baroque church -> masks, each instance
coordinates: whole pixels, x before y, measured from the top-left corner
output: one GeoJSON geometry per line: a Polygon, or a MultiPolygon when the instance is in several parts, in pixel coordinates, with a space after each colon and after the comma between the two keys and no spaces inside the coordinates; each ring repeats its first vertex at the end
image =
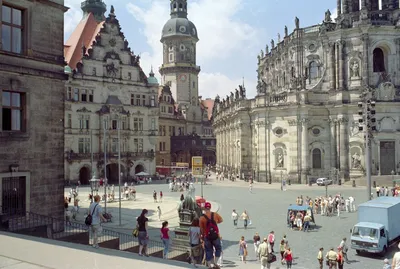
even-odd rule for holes
{"type": "Polygon", "coordinates": [[[216,98],[213,113],[213,126],[217,141],[217,169],[227,176],[252,177],[256,180],[265,182],[280,181],[285,178],[298,183],[306,183],[319,177],[328,177],[336,181],[345,181],[363,177],[365,173],[365,127],[359,105],[365,107],[368,101],[376,102],[376,114],[370,115],[371,144],[372,156],[370,161],[373,175],[389,175],[400,172],[400,156],[399,151],[400,131],[400,40],[399,36],[400,16],[399,0],[337,0],[337,19],[333,22],[329,9],[325,14],[325,20],[320,24],[302,27],[299,18],[295,18],[294,29],[291,33],[285,25],[282,39],[279,34],[276,43],[273,39],[258,56],[258,81],[256,98],[249,99],[233,93],[229,96],[216,98]]]}
{"type": "Polygon", "coordinates": [[[105,18],[106,4],[101,0],[87,0],[82,2],[83,17],[67,41],[64,47],[64,53],[67,64],[65,71],[68,75],[68,80],[65,85],[65,175],[66,181],[75,181],[80,180],[82,184],[86,184],[93,175],[97,178],[106,177],[110,183],[118,183],[120,174],[123,181],[131,179],[138,173],[143,172],[151,175],[155,173],[155,158],[159,112],[158,103],[158,82],[152,71],[147,77],[140,66],[140,56],[134,54],[125,37],[112,6],[109,14],[105,18]],[[119,156],[121,160],[120,167],[118,162],[119,156]]]}

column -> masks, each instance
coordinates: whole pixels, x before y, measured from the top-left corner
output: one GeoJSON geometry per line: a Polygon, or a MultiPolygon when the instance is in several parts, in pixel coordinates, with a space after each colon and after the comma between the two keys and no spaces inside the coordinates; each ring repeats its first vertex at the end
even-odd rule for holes
{"type": "Polygon", "coordinates": [[[335,129],[336,135],[335,139],[336,149],[336,168],[339,169],[340,169],[340,154],[341,150],[340,145],[340,126],[341,124],[339,120],[335,120],[335,129]]]}
{"type": "Polygon", "coordinates": [[[266,159],[266,180],[267,182],[271,182],[272,181],[271,176],[271,170],[270,154],[271,156],[270,151],[271,147],[270,146],[270,123],[267,119],[265,123],[266,141],[265,147],[266,159]]]}
{"type": "Polygon", "coordinates": [[[342,9],[341,3],[342,5],[341,0],[337,0],[337,16],[338,18],[341,14],[341,7],[342,9]]]}
{"type": "Polygon", "coordinates": [[[363,76],[363,82],[368,84],[369,86],[369,80],[368,65],[369,67],[368,61],[369,57],[368,59],[369,52],[368,54],[369,47],[368,49],[369,43],[369,38],[368,34],[364,34],[362,35],[363,45],[363,68],[362,72],[363,76]]]}
{"type": "Polygon", "coordinates": [[[341,178],[345,180],[345,181],[349,180],[349,154],[348,135],[348,131],[347,133],[348,126],[348,122],[347,118],[344,117],[340,119],[340,166],[341,178]]]}
{"type": "Polygon", "coordinates": [[[333,90],[335,89],[335,68],[334,53],[335,53],[334,49],[334,45],[331,43],[329,43],[328,46],[328,63],[330,83],[330,89],[333,90]]]}
{"type": "Polygon", "coordinates": [[[336,138],[336,122],[334,119],[330,118],[329,120],[330,130],[330,145],[331,155],[330,153],[331,159],[331,168],[335,168],[336,166],[337,155],[336,138]]]}
{"type": "Polygon", "coordinates": [[[337,42],[334,45],[335,51],[334,56],[335,74],[335,89],[338,90],[339,90],[339,69],[340,71],[339,64],[339,55],[338,50],[339,52],[339,46],[337,42]]]}
{"type": "Polygon", "coordinates": [[[304,117],[301,121],[302,126],[301,139],[301,183],[307,183],[308,165],[309,152],[308,145],[308,122],[309,120],[305,118],[304,117]]]}
{"type": "Polygon", "coordinates": [[[343,53],[344,43],[346,43],[342,40],[341,39],[338,43],[338,50],[339,70],[338,74],[339,78],[339,90],[343,90],[344,88],[344,66],[343,53]]]}
{"type": "Polygon", "coordinates": [[[349,0],[343,0],[343,6],[342,4],[343,10],[343,14],[348,14],[349,12],[349,0]]]}

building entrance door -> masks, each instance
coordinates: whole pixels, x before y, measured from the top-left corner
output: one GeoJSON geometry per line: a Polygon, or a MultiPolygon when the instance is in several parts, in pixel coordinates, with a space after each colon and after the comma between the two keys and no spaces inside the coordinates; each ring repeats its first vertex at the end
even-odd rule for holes
{"type": "Polygon", "coordinates": [[[395,141],[383,141],[381,142],[380,143],[380,174],[383,175],[391,175],[391,171],[396,171],[395,162],[395,141]]]}
{"type": "Polygon", "coordinates": [[[2,178],[2,214],[7,216],[11,216],[22,215],[26,214],[26,177],[10,177],[8,178],[2,178]]]}

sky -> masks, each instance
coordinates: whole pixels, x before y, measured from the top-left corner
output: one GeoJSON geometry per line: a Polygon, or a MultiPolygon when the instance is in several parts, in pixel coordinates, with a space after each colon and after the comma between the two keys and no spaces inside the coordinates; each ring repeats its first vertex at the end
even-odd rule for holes
{"type": "MultiPolygon", "coordinates": [[[[217,94],[224,97],[244,82],[248,98],[255,96],[256,92],[257,72],[257,56],[273,38],[276,44],[278,33],[283,36],[285,24],[291,33],[295,25],[294,20],[296,16],[300,19],[300,27],[311,26],[322,22],[326,10],[330,9],[332,16],[336,16],[336,0],[188,0],[188,18],[196,25],[199,38],[197,45],[197,64],[202,68],[199,77],[199,93],[204,98],[214,98],[217,94]]],[[[115,9],[115,13],[121,25],[122,30],[135,54],[141,55],[141,66],[145,73],[149,73],[152,66],[160,83],[161,79],[158,69],[162,63],[162,45],[160,41],[162,27],[170,17],[170,0],[103,0],[108,7],[107,16],[112,4],[115,9]]],[[[80,6],[82,0],[65,0],[65,5],[70,8],[65,15],[65,30],[64,37],[66,41],[82,18],[80,6]]]]}

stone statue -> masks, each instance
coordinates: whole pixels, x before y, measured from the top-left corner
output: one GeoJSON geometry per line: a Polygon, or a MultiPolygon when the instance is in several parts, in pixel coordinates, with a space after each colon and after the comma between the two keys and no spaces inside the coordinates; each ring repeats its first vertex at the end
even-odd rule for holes
{"type": "Polygon", "coordinates": [[[261,50],[260,55],[261,59],[264,58],[264,54],[263,50],[261,50]]]}
{"type": "Polygon", "coordinates": [[[325,22],[332,22],[331,13],[329,9],[325,12],[325,22]]]}
{"type": "Polygon", "coordinates": [[[274,40],[272,38],[271,40],[271,48],[272,50],[275,46],[274,40]]]}
{"type": "Polygon", "coordinates": [[[220,103],[220,98],[218,94],[217,95],[215,98],[215,103],[220,103]]]}
{"type": "Polygon", "coordinates": [[[278,43],[280,43],[281,42],[281,38],[280,33],[277,34],[278,38],[278,43]]]}
{"type": "Polygon", "coordinates": [[[189,224],[194,218],[198,218],[200,217],[202,213],[201,209],[196,203],[193,197],[189,195],[186,195],[185,199],[182,201],[178,208],[178,213],[180,217],[180,221],[182,222],[184,217],[182,213],[185,211],[194,212],[192,220],[189,220],[189,224]]]}
{"type": "Polygon", "coordinates": [[[284,31],[285,35],[286,38],[288,35],[288,27],[285,25],[284,31]]]}
{"type": "Polygon", "coordinates": [[[225,99],[222,99],[221,105],[223,109],[226,105],[226,103],[225,99]]]}
{"type": "Polygon", "coordinates": [[[237,88],[235,90],[235,100],[238,100],[239,98],[239,92],[237,88]]]}
{"type": "Polygon", "coordinates": [[[284,167],[284,162],[282,153],[279,153],[277,157],[277,167],[281,168],[284,167]]]}
{"type": "Polygon", "coordinates": [[[296,29],[299,29],[300,28],[300,24],[299,19],[298,17],[295,17],[295,25],[296,29]]]}
{"type": "Polygon", "coordinates": [[[230,100],[228,94],[226,97],[226,105],[229,105],[230,104],[230,100]]]}
{"type": "Polygon", "coordinates": [[[246,96],[246,92],[245,88],[241,85],[239,85],[240,95],[241,98],[245,98],[246,96]]]}
{"type": "Polygon", "coordinates": [[[361,158],[359,154],[358,153],[357,151],[352,157],[352,168],[357,169],[361,168],[361,158]]]}
{"type": "Polygon", "coordinates": [[[261,61],[261,56],[259,55],[257,57],[258,61],[258,65],[261,61]]]}
{"type": "Polygon", "coordinates": [[[234,98],[234,94],[232,91],[230,94],[230,99],[232,103],[233,103],[235,99],[234,98]]]}
{"type": "Polygon", "coordinates": [[[111,8],[110,13],[113,14],[115,13],[115,10],[113,5],[111,5],[111,8]]]}
{"type": "Polygon", "coordinates": [[[351,66],[350,69],[351,73],[350,71],[350,77],[360,77],[359,69],[359,65],[358,61],[354,61],[351,66]]]}
{"type": "Polygon", "coordinates": [[[266,45],[266,48],[265,51],[267,55],[269,52],[269,47],[270,46],[266,45]]]}

